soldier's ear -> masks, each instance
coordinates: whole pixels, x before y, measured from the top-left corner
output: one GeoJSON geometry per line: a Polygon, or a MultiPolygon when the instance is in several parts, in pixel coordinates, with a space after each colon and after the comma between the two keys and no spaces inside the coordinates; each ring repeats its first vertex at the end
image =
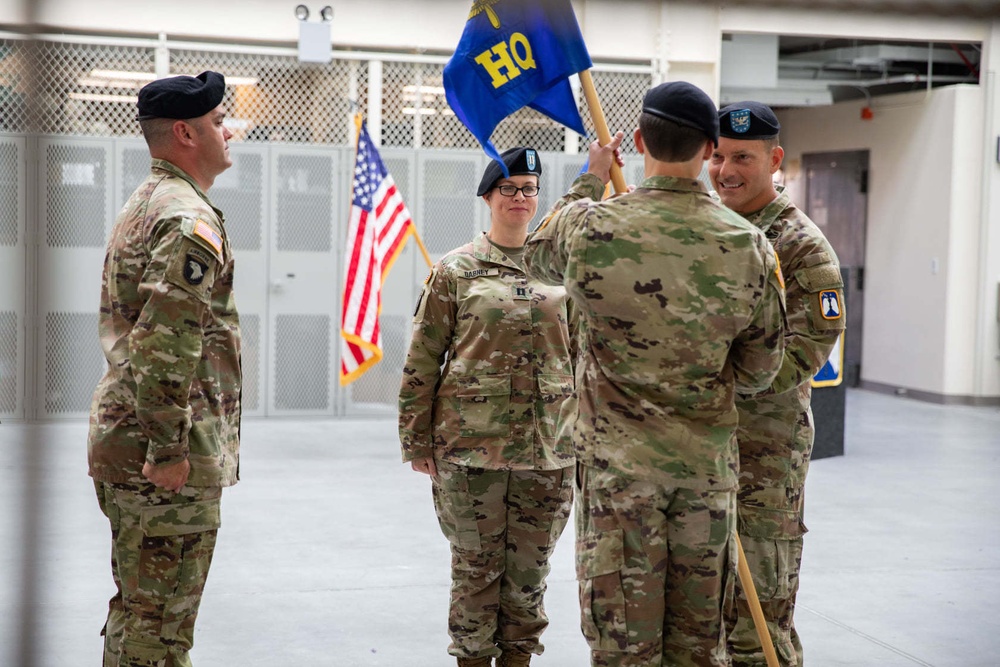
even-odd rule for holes
{"type": "Polygon", "coordinates": [[[639,154],[645,154],[645,149],[644,144],[642,140],[642,136],[639,128],[635,128],[633,135],[633,138],[636,149],[639,154]]]}
{"type": "Polygon", "coordinates": [[[175,140],[180,144],[186,146],[191,146],[195,144],[195,140],[196,130],[191,124],[183,120],[177,120],[171,125],[171,130],[175,140]]]}

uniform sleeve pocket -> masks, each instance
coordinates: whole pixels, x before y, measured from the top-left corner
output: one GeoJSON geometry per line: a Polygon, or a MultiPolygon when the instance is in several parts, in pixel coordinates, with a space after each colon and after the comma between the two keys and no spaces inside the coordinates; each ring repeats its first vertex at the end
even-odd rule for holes
{"type": "Polygon", "coordinates": [[[510,378],[509,375],[483,376],[467,379],[456,391],[458,402],[460,421],[460,435],[464,437],[499,436],[508,436],[510,432],[510,378]]]}
{"type": "Polygon", "coordinates": [[[625,600],[620,573],[624,565],[623,533],[620,528],[595,535],[585,535],[577,540],[576,560],[581,612],[581,629],[592,650],[626,651],[628,639],[625,609],[625,600]]]}
{"type": "Polygon", "coordinates": [[[185,535],[214,530],[221,526],[220,504],[217,499],[180,504],[145,507],[140,510],[140,526],[144,535],[150,537],[185,535]]]}

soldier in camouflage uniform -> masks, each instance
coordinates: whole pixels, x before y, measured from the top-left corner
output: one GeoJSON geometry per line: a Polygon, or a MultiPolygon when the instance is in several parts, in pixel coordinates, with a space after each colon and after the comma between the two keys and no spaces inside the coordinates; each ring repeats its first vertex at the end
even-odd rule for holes
{"type": "Polygon", "coordinates": [[[644,156],[646,178],[633,192],[599,202],[621,133],[607,147],[591,146],[589,171],[575,181],[561,208],[528,237],[525,259],[528,275],[551,285],[563,285],[579,310],[581,354],[576,376],[579,405],[573,431],[578,461],[576,558],[583,632],[590,646],[593,666],[728,665],[722,613],[735,577],[735,515],[737,476],[735,392],[753,393],[769,386],[782,362],[784,309],[781,271],[763,233],[711,199],[697,177],[718,138],[716,106],[703,92],[686,82],[672,82],[652,88],[645,96],[634,143],[644,156]]]}
{"type": "Polygon", "coordinates": [[[537,210],[537,187],[541,166],[536,150],[517,147],[501,154],[511,176],[505,178],[497,162],[489,163],[477,192],[491,208],[491,230],[466,245],[449,252],[431,269],[415,312],[412,340],[405,364],[399,400],[399,428],[403,458],[416,470],[431,475],[434,504],[442,531],[452,545],[452,584],[449,616],[450,654],[466,667],[488,667],[495,655],[499,666],[528,666],[531,655],[543,652],[539,638],[548,624],[543,605],[550,555],[567,522],[572,501],[573,455],[569,434],[557,429],[574,410],[573,367],[575,332],[571,330],[571,308],[563,288],[544,285],[527,279],[520,263],[527,226],[537,210]]]}
{"type": "MultiPolygon", "coordinates": [[[[785,355],[779,375],[765,392],[738,396],[739,424],[740,487],[738,494],[738,531],[780,664],[787,667],[802,665],[802,646],[792,623],[805,525],[803,521],[803,490],[815,433],[810,405],[812,376],[822,367],[845,326],[842,280],[835,252],[817,226],[790,202],[788,195],[772,184],[772,176],[781,164],[784,153],[778,142],[780,123],[768,106],[754,102],[739,102],[720,110],[721,139],[708,165],[710,177],[722,202],[762,230],[777,252],[786,281],[787,322],[785,355]]],[[[766,665],[766,661],[745,596],[738,586],[736,602],[728,611],[729,647],[735,665],[766,665]]]]}
{"type": "Polygon", "coordinates": [[[153,159],[151,174],[133,193],[118,216],[107,248],[101,291],[100,338],[109,365],[93,396],[88,447],[89,473],[94,478],[99,504],[112,526],[112,574],[118,590],[109,604],[103,663],[105,667],[188,667],[196,616],[219,529],[221,489],[237,482],[241,385],[239,324],[233,296],[233,257],[221,213],[205,195],[217,175],[230,166],[222,100],[226,86],[221,74],[206,72],[198,77],[174,77],[147,84],[138,95],[139,120],[153,159]]]}

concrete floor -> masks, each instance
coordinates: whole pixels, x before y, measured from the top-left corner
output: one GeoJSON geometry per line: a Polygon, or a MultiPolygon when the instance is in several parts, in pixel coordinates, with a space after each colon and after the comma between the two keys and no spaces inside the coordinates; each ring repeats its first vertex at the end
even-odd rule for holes
{"type": "MultiPolygon", "coordinates": [[[[428,480],[400,464],[393,420],[362,421],[257,420],[244,422],[242,482],[224,495],[222,530],[197,629],[193,660],[200,667],[396,665],[414,667],[455,664],[445,653],[449,552],[433,517],[428,480]]],[[[1000,411],[990,408],[945,407],[855,390],[848,395],[847,456],[813,462],[807,486],[807,536],[797,619],[809,667],[914,665],[994,667],[1000,663],[1000,411]]],[[[85,423],[60,423],[37,427],[38,447],[26,450],[27,427],[5,423],[0,428],[0,531],[0,667],[72,667],[99,664],[106,599],[114,590],[109,571],[109,528],[97,505],[85,464],[85,423]],[[42,502],[35,512],[28,490],[36,484],[42,502]]],[[[578,629],[571,526],[556,549],[546,602],[552,623],[544,638],[548,650],[532,663],[544,667],[587,666],[589,653],[578,629]]]]}

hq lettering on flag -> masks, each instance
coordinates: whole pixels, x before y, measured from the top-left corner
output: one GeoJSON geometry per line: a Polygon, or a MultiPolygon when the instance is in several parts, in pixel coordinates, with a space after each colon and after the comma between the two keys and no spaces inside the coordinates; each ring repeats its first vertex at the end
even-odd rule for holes
{"type": "Polygon", "coordinates": [[[382,358],[381,337],[378,318],[381,310],[381,285],[408,238],[415,230],[411,216],[368,134],[364,122],[359,124],[346,257],[345,284],[343,298],[340,383],[347,386],[382,358]]]}
{"type": "Polygon", "coordinates": [[[473,5],[455,53],[444,68],[443,80],[447,101],[456,115],[480,142],[487,155],[500,162],[506,176],[508,171],[489,139],[500,120],[527,105],[584,136],[586,133],[569,80],[570,75],[591,68],[592,63],[569,0],[477,0],[473,5]]]}

